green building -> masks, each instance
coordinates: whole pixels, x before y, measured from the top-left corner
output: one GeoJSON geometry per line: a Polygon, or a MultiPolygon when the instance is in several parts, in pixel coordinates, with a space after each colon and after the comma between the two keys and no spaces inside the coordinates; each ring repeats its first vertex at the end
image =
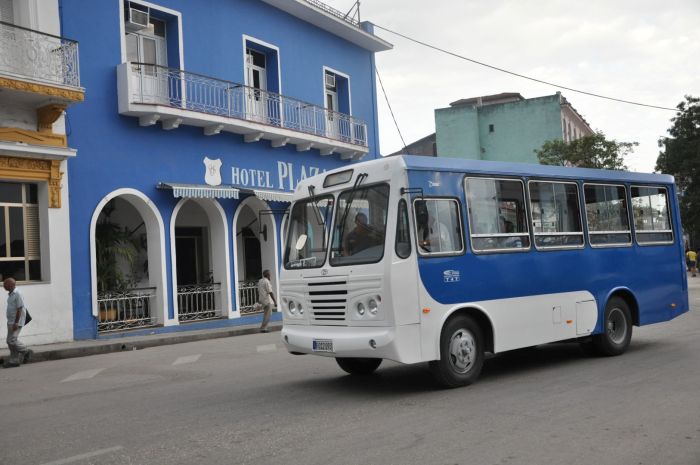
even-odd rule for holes
{"type": "Polygon", "coordinates": [[[553,95],[527,99],[518,93],[505,93],[459,100],[451,103],[449,108],[435,109],[435,121],[436,133],[423,138],[409,145],[399,152],[419,155],[531,163],[538,163],[535,150],[541,148],[545,141],[556,139],[570,141],[595,133],[586,121],[559,92],[553,95]]]}

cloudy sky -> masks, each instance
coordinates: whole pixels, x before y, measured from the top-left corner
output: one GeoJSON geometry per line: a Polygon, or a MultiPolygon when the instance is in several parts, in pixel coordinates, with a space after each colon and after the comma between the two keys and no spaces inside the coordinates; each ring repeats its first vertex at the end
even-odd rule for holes
{"type": "MultiPolygon", "coordinates": [[[[569,87],[632,101],[673,108],[688,94],[700,97],[700,0],[591,0],[584,2],[545,0],[361,0],[361,19],[366,20],[467,57],[516,72],[569,87]]],[[[462,98],[506,92],[518,92],[527,98],[553,94],[559,89],[494,71],[426,48],[378,29],[375,33],[395,45],[393,50],[377,54],[377,65],[404,139],[409,143],[434,132],[434,110],[462,98]]],[[[619,141],[636,141],[640,144],[626,161],[634,171],[653,171],[658,152],[657,140],[666,133],[675,112],[606,101],[562,89],[563,94],[594,128],[619,141]]],[[[380,90],[379,96],[381,152],[388,154],[400,149],[402,144],[380,90]]],[[[355,0],[323,0],[340,11],[348,11],[355,0]]]]}

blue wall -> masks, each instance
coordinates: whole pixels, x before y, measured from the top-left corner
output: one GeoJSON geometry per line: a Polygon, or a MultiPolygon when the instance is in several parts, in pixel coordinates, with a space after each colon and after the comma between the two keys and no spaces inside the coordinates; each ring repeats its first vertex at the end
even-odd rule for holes
{"type": "MultiPolygon", "coordinates": [[[[137,118],[118,115],[116,69],[121,60],[119,0],[62,0],[63,34],[80,42],[81,83],[86,89],[86,102],[69,109],[68,116],[71,132],[68,145],[78,150],[78,157],[69,161],[68,172],[70,200],[74,325],[75,339],[96,337],[95,321],[91,314],[89,232],[91,217],[102,198],[118,188],[138,189],[155,203],[165,223],[168,294],[170,303],[168,314],[173,314],[169,239],[170,217],[177,202],[170,191],[156,190],[158,181],[202,184],[204,177],[203,157],[222,160],[221,174],[224,184],[232,183],[231,166],[270,171],[277,190],[278,162],[294,163],[294,177],[299,179],[303,165],[306,172],[311,166],[325,171],[347,163],[337,155],[321,156],[317,150],[297,152],[294,146],[271,148],[269,140],[244,144],[242,136],[227,133],[206,137],[200,128],[184,126],[165,132],[160,125],[140,128],[137,118]]],[[[196,2],[183,0],[164,0],[155,4],[181,12],[185,70],[231,81],[244,82],[243,34],[280,47],[281,94],[324,106],[323,65],[350,75],[353,116],[363,119],[368,125],[369,158],[378,157],[376,118],[376,100],[372,53],[257,0],[201,0],[196,2]]],[[[219,200],[226,213],[230,234],[235,234],[231,223],[239,201],[219,200]]],[[[231,280],[236,265],[231,249],[231,280]]],[[[271,209],[287,206],[273,203],[271,209]]]]}

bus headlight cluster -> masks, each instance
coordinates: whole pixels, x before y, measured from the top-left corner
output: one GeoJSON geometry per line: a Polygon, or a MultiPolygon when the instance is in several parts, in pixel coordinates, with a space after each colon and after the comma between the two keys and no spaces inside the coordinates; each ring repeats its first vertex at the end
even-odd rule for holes
{"type": "Polygon", "coordinates": [[[295,301],[291,299],[286,299],[286,297],[283,301],[287,308],[288,314],[295,316],[297,315],[302,316],[304,313],[304,309],[301,303],[295,301]]]}
{"type": "Polygon", "coordinates": [[[381,296],[377,295],[365,300],[356,303],[356,312],[359,317],[374,317],[378,314],[381,304],[381,296]]]}

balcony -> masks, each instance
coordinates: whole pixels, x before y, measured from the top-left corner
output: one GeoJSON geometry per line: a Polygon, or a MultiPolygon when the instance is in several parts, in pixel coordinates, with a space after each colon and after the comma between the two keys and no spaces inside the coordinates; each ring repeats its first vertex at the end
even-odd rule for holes
{"type": "Polygon", "coordinates": [[[23,95],[17,99],[30,104],[36,102],[46,102],[47,95],[55,103],[66,104],[84,100],[84,91],[80,86],[78,43],[72,40],[48,34],[0,21],[0,88],[23,95]]]}
{"type": "Polygon", "coordinates": [[[205,76],[177,69],[141,63],[122,63],[117,68],[119,113],[123,115],[138,117],[141,126],[150,126],[160,121],[164,130],[176,129],[180,125],[202,127],[205,135],[210,136],[225,132],[243,135],[245,142],[271,141],[272,147],[281,147],[288,144],[296,146],[298,152],[317,148],[322,155],[338,154],[344,159],[356,159],[368,154],[367,127],[365,122],[346,114],[330,111],[318,106],[272,92],[253,88],[237,83],[205,76]]]}

